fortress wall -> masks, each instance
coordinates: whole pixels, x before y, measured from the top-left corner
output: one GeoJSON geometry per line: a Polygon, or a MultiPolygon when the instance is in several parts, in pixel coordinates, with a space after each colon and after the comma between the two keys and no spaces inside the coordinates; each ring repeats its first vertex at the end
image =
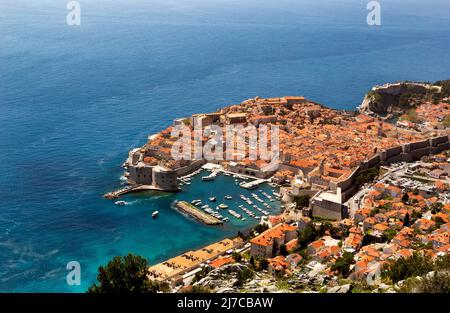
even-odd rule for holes
{"type": "Polygon", "coordinates": [[[206,160],[198,160],[193,162],[187,166],[176,169],[176,172],[177,176],[183,176],[195,171],[200,168],[205,164],[206,164],[206,160]]]}
{"type": "Polygon", "coordinates": [[[440,144],[448,143],[449,141],[449,137],[447,136],[439,136],[441,137],[437,137],[430,139],[431,146],[435,147],[439,145],[440,144]]]}
{"type": "MultiPolygon", "coordinates": [[[[373,168],[377,166],[381,163],[386,164],[402,162],[412,162],[419,159],[424,156],[432,154],[436,154],[446,150],[450,149],[450,142],[448,136],[441,136],[443,137],[432,138],[417,142],[405,144],[382,151],[370,159],[361,163],[349,177],[333,186],[341,189],[341,203],[345,202],[357,192],[357,187],[355,183],[355,178],[360,170],[373,168]]],[[[318,202],[312,201],[310,205],[314,216],[320,216],[325,218],[340,219],[344,217],[345,213],[345,209],[343,206],[337,207],[326,201],[320,201],[318,202]]]]}
{"type": "Polygon", "coordinates": [[[342,192],[342,201],[344,202],[348,200],[351,197],[357,192],[357,187],[358,186],[354,185],[352,187],[342,192]]]}
{"type": "Polygon", "coordinates": [[[387,159],[398,156],[399,155],[403,152],[403,148],[402,146],[399,146],[391,148],[385,150],[386,156],[387,159]]]}
{"type": "Polygon", "coordinates": [[[365,168],[363,169],[372,168],[376,166],[380,163],[380,156],[377,154],[368,160],[363,163],[361,167],[365,168]]]}
{"type": "Polygon", "coordinates": [[[314,204],[312,204],[312,213],[314,217],[319,217],[327,219],[338,220],[342,219],[342,209],[340,206],[339,208],[335,207],[325,207],[314,204]]]}
{"type": "Polygon", "coordinates": [[[402,162],[405,162],[410,163],[414,161],[414,160],[413,156],[409,153],[402,153],[401,158],[402,156],[402,162]]]}
{"type": "Polygon", "coordinates": [[[410,152],[411,157],[412,156],[414,160],[417,160],[424,156],[429,155],[431,151],[431,147],[425,147],[423,148],[414,150],[410,152]]]}
{"type": "Polygon", "coordinates": [[[410,152],[411,151],[427,147],[431,146],[430,145],[430,140],[428,139],[426,140],[421,141],[417,142],[414,142],[409,144],[410,148],[410,152]]]}
{"type": "Polygon", "coordinates": [[[341,191],[345,191],[353,186],[356,177],[361,168],[359,165],[348,178],[344,180],[339,182],[337,185],[337,187],[341,188],[341,191]]]}
{"type": "Polygon", "coordinates": [[[284,164],[280,164],[278,168],[278,171],[290,171],[295,174],[294,175],[298,174],[299,170],[300,171],[302,170],[296,167],[284,164]]]}
{"type": "Polygon", "coordinates": [[[385,163],[389,164],[393,163],[397,163],[402,161],[403,155],[401,152],[400,154],[396,155],[393,156],[387,159],[386,159],[385,163]]]}
{"type": "Polygon", "coordinates": [[[409,163],[418,160],[422,157],[432,154],[436,154],[450,149],[450,143],[449,136],[442,136],[440,137],[432,138],[418,142],[408,143],[401,146],[394,147],[381,152],[370,159],[364,162],[354,171],[350,177],[338,184],[342,191],[342,201],[347,201],[356,192],[355,179],[354,180],[360,169],[369,169],[378,166],[381,162],[385,164],[403,162],[407,162],[409,163]]]}
{"type": "Polygon", "coordinates": [[[442,152],[442,151],[450,149],[450,142],[446,142],[444,143],[438,144],[437,148],[441,151],[437,152],[438,153],[442,152]]]}

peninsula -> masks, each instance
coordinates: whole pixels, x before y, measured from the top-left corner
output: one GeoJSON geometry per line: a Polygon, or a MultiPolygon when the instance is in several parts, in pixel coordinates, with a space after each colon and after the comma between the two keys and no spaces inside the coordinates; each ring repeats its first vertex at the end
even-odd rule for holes
{"type": "MultiPolygon", "coordinates": [[[[148,274],[149,279],[169,283],[173,291],[191,290],[221,292],[252,291],[269,291],[348,292],[353,289],[377,292],[387,291],[426,290],[426,277],[406,286],[402,280],[415,275],[446,275],[448,264],[450,221],[450,139],[450,81],[433,84],[403,82],[376,87],[368,93],[358,111],[342,111],[331,109],[302,97],[262,98],[256,97],[211,113],[204,113],[176,119],[170,127],[150,137],[144,146],[131,151],[124,165],[130,190],[145,186],[159,190],[177,191],[185,179],[205,168],[213,172],[205,180],[213,180],[219,171],[228,175],[251,177],[253,181],[240,184],[244,188],[252,188],[265,181],[278,190],[272,194],[283,202],[281,214],[262,216],[254,229],[233,239],[227,239],[194,252],[189,252],[151,267],[148,274]],[[181,136],[184,141],[201,133],[201,144],[206,145],[212,140],[223,156],[217,160],[196,159],[194,152],[183,158],[173,158],[174,146],[181,140],[174,130],[180,125],[192,132],[181,136]],[[260,136],[256,144],[245,130],[250,126],[260,129],[268,125],[276,127],[279,141],[275,168],[267,167],[274,157],[275,150],[268,151],[272,159],[251,159],[251,150],[263,140],[260,136]],[[240,137],[246,145],[245,149],[232,149],[223,142],[217,141],[216,133],[225,133],[230,125],[241,125],[245,131],[236,131],[231,135],[240,137]],[[406,265],[420,270],[399,274],[397,269],[406,265]],[[389,281],[381,281],[381,272],[389,277],[389,281]]],[[[182,201],[175,204],[179,210],[207,224],[219,224],[221,220],[196,208],[195,204],[202,200],[194,200],[192,204],[182,201]]],[[[239,204],[238,209],[255,216],[251,210],[239,204]]],[[[241,195],[242,203],[253,204],[249,199],[241,195]]],[[[252,193],[252,197],[263,202],[258,193],[252,193]]],[[[259,192],[269,199],[273,197],[260,189],[259,192]]]]}

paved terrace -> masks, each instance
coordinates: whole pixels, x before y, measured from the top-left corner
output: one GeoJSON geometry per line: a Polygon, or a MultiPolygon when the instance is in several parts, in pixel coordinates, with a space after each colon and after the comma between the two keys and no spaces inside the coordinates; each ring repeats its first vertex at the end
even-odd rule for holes
{"type": "Polygon", "coordinates": [[[155,265],[149,268],[148,273],[149,279],[164,280],[170,280],[180,276],[198,267],[202,264],[212,260],[224,254],[229,250],[242,246],[243,242],[241,238],[238,237],[232,240],[230,239],[225,239],[195,251],[190,251],[161,263],[155,265]]]}

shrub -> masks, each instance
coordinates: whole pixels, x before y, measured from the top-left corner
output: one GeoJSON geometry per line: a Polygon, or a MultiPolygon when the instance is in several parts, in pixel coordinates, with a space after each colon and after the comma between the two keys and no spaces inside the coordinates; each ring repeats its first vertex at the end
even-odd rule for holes
{"type": "Polygon", "coordinates": [[[433,270],[434,263],[426,256],[420,253],[416,252],[409,258],[401,258],[392,263],[388,265],[383,274],[390,278],[393,282],[397,282],[405,279],[409,277],[421,276],[433,270]]]}
{"type": "Polygon", "coordinates": [[[348,252],[344,252],[342,256],[337,259],[335,263],[331,266],[331,271],[336,271],[342,275],[342,276],[347,277],[350,271],[350,265],[354,263],[354,261],[353,254],[348,252]]]}
{"type": "Polygon", "coordinates": [[[417,289],[416,291],[422,293],[450,293],[450,275],[447,273],[436,273],[430,277],[426,277],[422,279],[422,281],[418,284],[417,289]]]}
{"type": "Polygon", "coordinates": [[[118,256],[114,257],[106,266],[100,266],[98,270],[97,283],[95,283],[88,289],[88,293],[155,293],[158,291],[168,291],[169,287],[168,283],[162,283],[150,280],[147,275],[148,263],[145,258],[131,254],[124,257],[118,256]]]}

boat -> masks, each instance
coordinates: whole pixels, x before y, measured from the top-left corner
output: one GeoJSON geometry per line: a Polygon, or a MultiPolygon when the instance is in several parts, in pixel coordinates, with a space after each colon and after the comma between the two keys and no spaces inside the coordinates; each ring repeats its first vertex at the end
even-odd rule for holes
{"type": "Polygon", "coordinates": [[[160,211],[155,211],[152,213],[152,217],[155,218],[158,216],[159,212],[160,211]]]}
{"type": "Polygon", "coordinates": [[[124,201],[116,201],[115,204],[119,206],[127,205],[126,204],[126,202],[124,201]]]}
{"type": "Polygon", "coordinates": [[[228,210],[228,213],[238,219],[241,219],[242,217],[242,216],[233,210],[228,210]]]}
{"type": "Polygon", "coordinates": [[[211,181],[215,180],[216,177],[218,173],[215,171],[213,171],[210,175],[206,176],[203,176],[202,179],[204,181],[211,181]]]}
{"type": "Polygon", "coordinates": [[[226,200],[230,200],[234,198],[233,197],[229,195],[227,195],[224,197],[226,200]]]}
{"type": "Polygon", "coordinates": [[[216,197],[211,197],[210,196],[209,201],[214,202],[216,201],[216,197]]]}
{"type": "Polygon", "coordinates": [[[228,205],[222,203],[222,205],[221,203],[218,207],[221,209],[227,209],[228,207],[228,205]]]}

